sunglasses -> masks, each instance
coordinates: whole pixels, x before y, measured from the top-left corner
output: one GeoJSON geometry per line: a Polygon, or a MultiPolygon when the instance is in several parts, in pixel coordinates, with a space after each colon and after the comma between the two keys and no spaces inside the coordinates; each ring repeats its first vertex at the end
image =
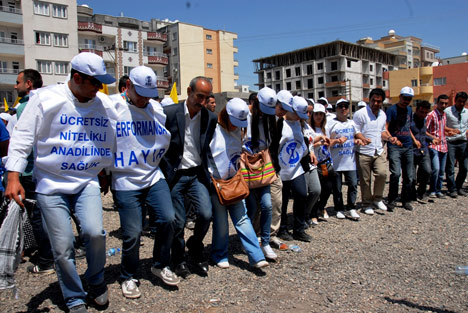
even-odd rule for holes
{"type": "Polygon", "coordinates": [[[412,99],[412,97],[406,96],[401,97],[403,98],[403,100],[407,101],[411,101],[412,99]]]}

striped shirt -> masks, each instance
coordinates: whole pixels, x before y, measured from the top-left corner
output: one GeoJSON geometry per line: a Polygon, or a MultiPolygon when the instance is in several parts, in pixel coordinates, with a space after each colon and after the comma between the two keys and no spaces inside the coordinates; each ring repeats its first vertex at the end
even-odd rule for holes
{"type": "Polygon", "coordinates": [[[447,153],[447,143],[445,135],[446,117],[445,112],[441,113],[436,109],[435,109],[427,115],[426,120],[426,124],[427,132],[432,136],[436,138],[440,139],[440,143],[438,145],[430,144],[429,147],[443,153],[447,153]]]}

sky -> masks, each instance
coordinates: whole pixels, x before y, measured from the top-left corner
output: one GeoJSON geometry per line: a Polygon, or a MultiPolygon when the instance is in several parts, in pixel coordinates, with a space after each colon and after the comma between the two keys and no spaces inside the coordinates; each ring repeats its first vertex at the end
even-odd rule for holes
{"type": "Polygon", "coordinates": [[[238,39],[233,44],[239,48],[235,56],[240,64],[235,71],[239,76],[238,85],[249,85],[252,90],[259,89],[254,85],[258,80],[252,60],[328,42],[338,39],[354,43],[361,38],[370,37],[377,39],[388,34],[389,29],[394,29],[397,35],[419,37],[426,43],[440,48],[439,58],[458,56],[468,51],[468,0],[390,0],[330,0],[326,1],[306,0],[249,0],[226,1],[218,0],[168,0],[164,1],[154,0],[115,0],[111,1],[97,0],[76,0],[79,5],[86,4],[93,9],[95,14],[105,14],[119,17],[122,11],[124,16],[148,21],[152,18],[174,20],[202,26],[209,29],[233,32],[238,34],[238,39]]]}

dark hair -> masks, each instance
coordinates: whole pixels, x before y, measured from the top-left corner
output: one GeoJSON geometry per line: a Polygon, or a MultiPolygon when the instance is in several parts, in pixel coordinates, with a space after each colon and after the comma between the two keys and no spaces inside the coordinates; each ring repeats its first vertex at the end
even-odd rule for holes
{"type": "Polygon", "coordinates": [[[443,100],[448,99],[450,98],[445,94],[442,94],[440,95],[439,95],[437,99],[437,104],[440,100],[445,99],[443,100]]]}
{"type": "Polygon", "coordinates": [[[196,90],[196,85],[199,80],[202,80],[207,82],[211,85],[212,85],[211,80],[209,78],[202,76],[198,76],[194,78],[190,81],[190,82],[189,86],[193,92],[194,91],[196,90]]]}
{"type": "Polygon", "coordinates": [[[256,98],[257,100],[257,94],[255,91],[254,93],[252,93],[249,95],[248,102],[250,105],[251,101],[255,101],[256,98]]]}
{"type": "Polygon", "coordinates": [[[468,98],[468,96],[466,92],[462,91],[460,92],[458,92],[455,97],[455,101],[456,100],[459,98],[461,98],[467,100],[468,98]]]}
{"type": "Polygon", "coordinates": [[[417,109],[426,109],[430,110],[431,106],[431,105],[428,101],[424,100],[417,103],[417,109]]]}
{"type": "Polygon", "coordinates": [[[328,104],[324,99],[319,99],[315,102],[317,102],[325,106],[325,107],[329,105],[328,104]]]}
{"type": "Polygon", "coordinates": [[[129,78],[129,76],[128,75],[124,75],[119,79],[118,90],[120,92],[122,92],[122,88],[126,88],[126,83],[129,78]]]}
{"type": "Polygon", "coordinates": [[[224,107],[220,112],[218,118],[218,124],[220,124],[225,130],[230,131],[229,128],[229,115],[228,115],[226,107],[224,107]]]}
{"type": "Polygon", "coordinates": [[[385,92],[380,88],[376,88],[372,90],[371,91],[369,95],[369,99],[371,99],[374,95],[379,96],[383,97],[382,98],[382,100],[383,102],[386,98],[385,92]]]}
{"type": "Polygon", "coordinates": [[[29,80],[32,83],[33,89],[37,89],[42,87],[43,86],[43,82],[41,74],[36,70],[32,69],[26,69],[18,73],[20,74],[23,73],[23,81],[25,82],[29,80]]]}
{"type": "MultiPolygon", "coordinates": [[[[269,132],[271,121],[275,122],[275,117],[267,114],[261,114],[259,99],[255,97],[253,100],[252,109],[251,135],[251,144],[253,148],[257,148],[259,145],[259,123],[260,119],[262,120],[263,128],[267,143],[271,142],[270,130],[269,132]]],[[[250,102],[250,96],[249,99],[250,102]]]]}
{"type": "Polygon", "coordinates": [[[313,113],[310,118],[310,124],[313,129],[315,129],[315,122],[314,117],[313,119],[314,114],[319,113],[323,114],[323,119],[320,125],[320,127],[322,131],[323,135],[326,135],[325,126],[327,121],[326,114],[322,112],[313,112],[313,113]]]}
{"type": "Polygon", "coordinates": [[[212,94],[207,97],[207,101],[211,98],[215,99],[215,96],[212,94]]]}

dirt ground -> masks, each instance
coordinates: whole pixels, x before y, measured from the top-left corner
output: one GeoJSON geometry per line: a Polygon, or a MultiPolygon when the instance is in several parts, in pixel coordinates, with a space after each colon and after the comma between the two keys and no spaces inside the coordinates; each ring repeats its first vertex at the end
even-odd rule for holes
{"type": "MultiPolygon", "coordinates": [[[[415,211],[406,211],[400,207],[394,212],[367,216],[361,212],[361,221],[339,220],[333,216],[307,232],[314,238],[312,243],[292,242],[300,246],[301,252],[277,251],[280,259],[263,270],[255,270],[249,267],[247,257],[242,251],[239,241],[231,225],[230,258],[230,268],[224,270],[211,265],[208,278],[192,274],[175,288],[165,287],[150,271],[153,241],[148,237],[142,237],[140,278],[142,297],[133,301],[123,298],[118,281],[120,261],[118,256],[108,257],[105,274],[110,293],[110,304],[105,312],[351,312],[468,312],[468,277],[455,274],[456,265],[468,264],[467,244],[468,198],[460,197],[456,199],[438,199],[435,203],[415,204],[415,211]]],[[[3,300],[0,304],[0,312],[59,312],[66,310],[57,281],[56,275],[36,276],[27,273],[26,268],[29,264],[27,256],[17,272],[20,296],[18,300],[3,300]]],[[[105,229],[108,233],[107,248],[121,246],[118,213],[112,209],[112,199],[107,195],[103,200],[105,229]]],[[[206,246],[205,253],[208,258],[211,239],[211,229],[205,240],[206,246]]],[[[77,265],[81,274],[86,270],[86,260],[78,260],[77,265]]],[[[332,200],[328,211],[333,215],[332,200]]],[[[91,307],[89,312],[97,312],[91,307]]],[[[191,234],[187,229],[186,236],[191,234]]]]}

